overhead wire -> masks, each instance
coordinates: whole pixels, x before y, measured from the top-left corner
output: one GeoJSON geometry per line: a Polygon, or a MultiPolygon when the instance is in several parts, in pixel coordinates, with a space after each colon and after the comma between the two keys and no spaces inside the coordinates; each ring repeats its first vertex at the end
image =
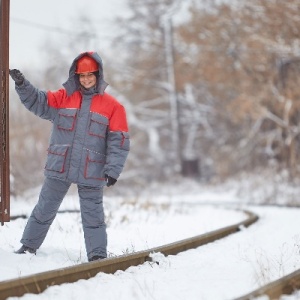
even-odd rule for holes
{"type": "MultiPolygon", "coordinates": [[[[78,30],[77,32],[69,30],[59,27],[57,27],[36,22],[20,18],[14,17],[10,17],[11,22],[17,23],[34,28],[34,29],[41,30],[49,32],[53,32],[65,35],[70,35],[77,36],[78,34],[78,30]]],[[[89,34],[89,38],[98,39],[100,38],[97,32],[93,32],[89,34]]],[[[101,38],[110,39],[111,39],[111,36],[107,34],[105,36],[101,33],[101,38]]]]}
{"type": "Polygon", "coordinates": [[[71,35],[75,34],[75,33],[69,30],[64,29],[59,27],[56,27],[48,25],[35,22],[19,18],[12,17],[9,19],[13,22],[21,24],[28,26],[33,27],[36,29],[50,31],[62,34],[66,34],[68,35],[73,34],[71,35]]]}

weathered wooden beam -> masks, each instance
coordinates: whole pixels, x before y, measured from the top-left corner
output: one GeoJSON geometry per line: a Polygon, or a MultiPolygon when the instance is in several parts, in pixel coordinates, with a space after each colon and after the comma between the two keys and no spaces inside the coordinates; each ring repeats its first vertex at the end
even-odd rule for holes
{"type": "Polygon", "coordinates": [[[1,225],[10,221],[10,180],[9,157],[9,22],[10,0],[0,0],[0,71],[0,219],[1,225]]]}

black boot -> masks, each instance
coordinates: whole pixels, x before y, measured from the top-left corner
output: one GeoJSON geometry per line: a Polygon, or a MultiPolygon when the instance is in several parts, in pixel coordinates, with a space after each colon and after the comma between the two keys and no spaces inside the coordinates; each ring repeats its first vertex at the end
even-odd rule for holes
{"type": "Polygon", "coordinates": [[[24,245],[22,245],[22,247],[18,250],[13,253],[20,254],[25,254],[27,253],[36,254],[36,249],[31,248],[24,245]]]}
{"type": "Polygon", "coordinates": [[[105,259],[106,257],[96,255],[88,259],[89,262],[99,260],[105,259]]]}

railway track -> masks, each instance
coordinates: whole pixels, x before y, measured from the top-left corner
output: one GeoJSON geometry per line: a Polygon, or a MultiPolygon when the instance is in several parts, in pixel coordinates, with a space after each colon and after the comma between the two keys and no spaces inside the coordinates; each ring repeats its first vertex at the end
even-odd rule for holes
{"type": "Polygon", "coordinates": [[[262,296],[267,296],[269,300],[275,300],[279,299],[283,295],[289,295],[296,291],[300,289],[300,270],[298,270],[294,272],[277,280],[272,282],[241,297],[234,299],[237,300],[251,300],[256,299],[262,296]]]}
{"type": "Polygon", "coordinates": [[[245,220],[236,224],[193,237],[169,244],[126,255],[119,256],[114,258],[109,258],[99,261],[84,263],[79,265],[40,273],[15,279],[0,282],[0,300],[3,300],[15,296],[20,297],[27,293],[39,294],[50,286],[57,285],[64,283],[70,283],[75,282],[81,279],[88,279],[94,276],[100,272],[108,273],[112,274],[119,270],[125,270],[131,266],[135,266],[151,260],[150,254],[159,252],[165,255],[175,255],[180,252],[195,248],[212,242],[237,232],[243,228],[249,226],[258,220],[258,216],[248,210],[243,212],[248,216],[245,220]]]}

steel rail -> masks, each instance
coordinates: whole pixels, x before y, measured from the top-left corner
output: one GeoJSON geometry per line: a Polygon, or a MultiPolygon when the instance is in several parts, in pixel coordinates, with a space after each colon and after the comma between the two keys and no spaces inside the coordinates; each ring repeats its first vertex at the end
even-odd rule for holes
{"type": "Polygon", "coordinates": [[[235,299],[233,300],[248,300],[255,299],[262,296],[268,296],[269,300],[281,299],[280,298],[280,296],[285,295],[289,295],[296,291],[300,289],[300,270],[298,270],[294,272],[277,280],[272,282],[257,289],[245,295],[235,299]]]}
{"type": "Polygon", "coordinates": [[[125,270],[131,266],[136,266],[142,264],[147,261],[151,261],[150,254],[159,252],[165,255],[175,255],[180,252],[195,248],[215,241],[237,232],[249,226],[258,220],[258,216],[249,211],[242,211],[248,216],[245,220],[236,224],[232,225],[210,232],[169,244],[130,254],[88,263],[84,263],[79,265],[40,273],[0,282],[0,300],[3,300],[15,296],[20,297],[27,293],[39,294],[50,286],[57,285],[64,283],[71,283],[83,279],[88,279],[101,272],[112,274],[119,270],[125,270]]]}

